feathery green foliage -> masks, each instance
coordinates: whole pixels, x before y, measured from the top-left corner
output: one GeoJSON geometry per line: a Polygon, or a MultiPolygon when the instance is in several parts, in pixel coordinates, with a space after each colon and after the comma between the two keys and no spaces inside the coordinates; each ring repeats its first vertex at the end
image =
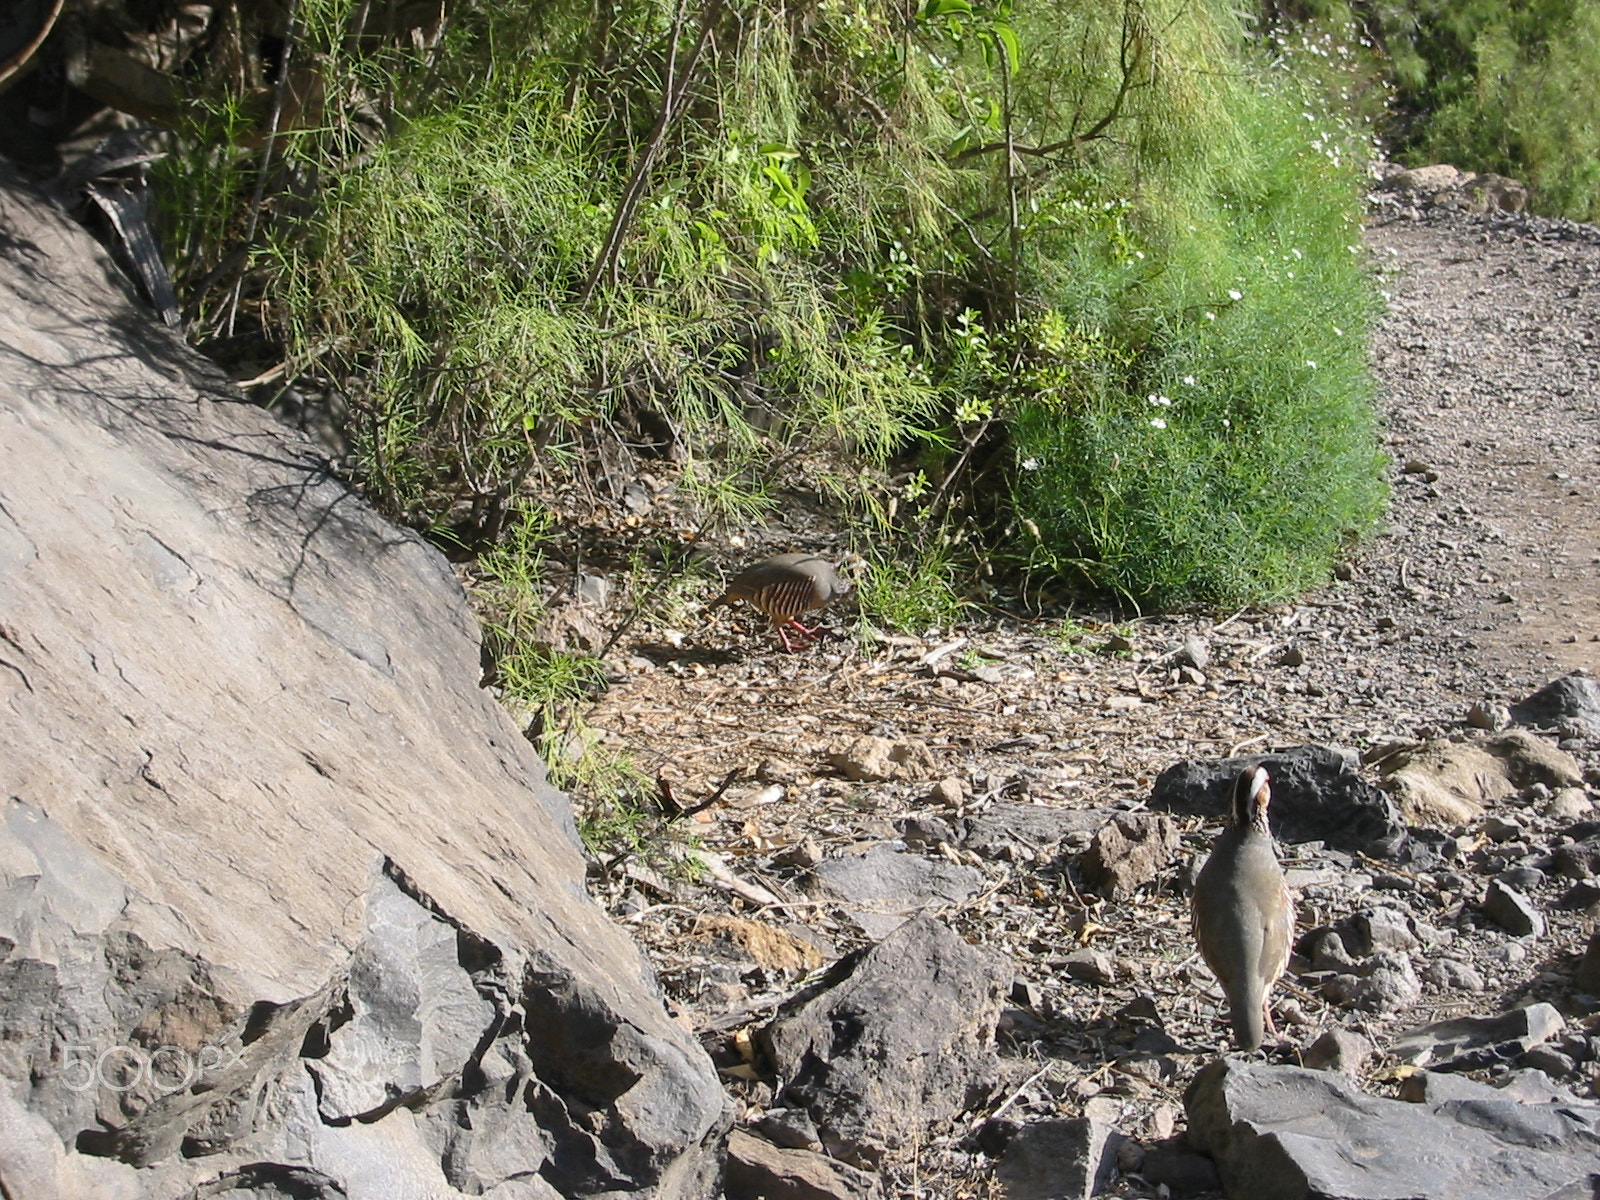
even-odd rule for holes
{"type": "Polygon", "coordinates": [[[289,76],[295,97],[266,175],[240,99],[210,99],[211,142],[165,167],[172,193],[197,197],[193,218],[172,218],[202,329],[231,330],[241,292],[204,281],[247,241],[252,299],[292,361],[334,379],[350,404],[354,475],[387,510],[469,547],[492,546],[528,488],[586,486],[610,444],[670,460],[679,488],[698,497],[710,523],[760,517],[782,464],[804,449],[833,453],[846,510],[909,549],[884,579],[922,577],[928,588],[895,589],[908,622],[954,611],[953,572],[987,552],[1147,601],[1263,598],[1314,582],[1344,539],[1365,527],[1381,498],[1360,343],[1371,302],[1351,244],[1357,189],[1346,132],[1318,134],[1288,76],[1270,70],[1223,0],[925,0],[914,9],[880,0],[633,2],[604,11],[562,3],[459,1],[437,41],[386,41],[357,26],[370,7],[350,0],[302,0],[289,76]],[[910,463],[898,495],[882,491],[879,472],[910,463]],[[1321,518],[1303,498],[1334,499],[1321,518]]]}

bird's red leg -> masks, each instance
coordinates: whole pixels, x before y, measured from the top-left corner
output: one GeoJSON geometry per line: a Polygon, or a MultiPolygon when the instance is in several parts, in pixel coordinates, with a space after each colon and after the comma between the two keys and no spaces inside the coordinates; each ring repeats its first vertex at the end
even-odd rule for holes
{"type": "Polygon", "coordinates": [[[786,652],[793,653],[796,649],[790,641],[786,630],[784,626],[780,624],[775,627],[786,652]]]}

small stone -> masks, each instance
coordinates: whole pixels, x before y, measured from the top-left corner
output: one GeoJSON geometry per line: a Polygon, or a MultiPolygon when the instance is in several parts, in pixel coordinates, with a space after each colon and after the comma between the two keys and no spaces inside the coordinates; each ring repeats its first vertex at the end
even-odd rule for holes
{"type": "Polygon", "coordinates": [[[1205,640],[1195,635],[1190,635],[1185,638],[1176,655],[1179,663],[1193,668],[1198,671],[1204,671],[1209,664],[1211,657],[1209,647],[1205,640]]]}
{"type": "Polygon", "coordinates": [[[1361,978],[1350,1001],[1362,1009],[1379,1013],[1397,1012],[1411,1005],[1421,998],[1422,990],[1408,956],[1392,951],[1378,951],[1357,968],[1361,978]]]}
{"type": "Polygon", "coordinates": [[[1552,863],[1556,874],[1566,878],[1583,881],[1600,875],[1600,837],[1590,837],[1578,842],[1556,847],[1552,854],[1552,863]]]}
{"type": "Polygon", "coordinates": [[[1527,897],[1496,879],[1489,883],[1483,906],[1484,913],[1499,926],[1516,937],[1543,937],[1547,928],[1543,916],[1527,897]]]}
{"type": "Polygon", "coordinates": [[[929,792],[928,799],[930,803],[949,809],[960,808],[965,797],[965,789],[961,779],[953,777],[948,777],[937,782],[929,792]]]}
{"type": "Polygon", "coordinates": [[[1572,1058],[1549,1045],[1532,1048],[1522,1056],[1522,1066],[1541,1071],[1553,1078],[1559,1078],[1572,1072],[1576,1065],[1572,1058]]]}
{"type": "Polygon", "coordinates": [[[1026,980],[1019,979],[1012,982],[1010,997],[1013,1003],[1032,1009],[1036,1012],[1043,1012],[1044,1002],[1044,994],[1038,986],[1026,980]]]}
{"type": "Polygon", "coordinates": [[[1123,1136],[1101,1121],[1087,1116],[1078,1118],[1049,1118],[1026,1125],[1012,1138],[994,1172],[1008,1200],[1062,1200],[1067,1197],[1089,1199],[1103,1188],[1114,1169],[1123,1136]]]}
{"type": "Polygon", "coordinates": [[[1579,910],[1588,908],[1600,901],[1600,879],[1583,879],[1573,884],[1557,903],[1557,907],[1564,910],[1579,910]]]}
{"type": "Polygon", "coordinates": [[[1483,834],[1490,840],[1497,843],[1503,843],[1522,835],[1524,830],[1521,824],[1513,818],[1496,816],[1492,816],[1485,819],[1481,827],[1483,834]]]}
{"type": "Polygon", "coordinates": [[[1483,991],[1486,985],[1480,973],[1468,963],[1453,958],[1440,958],[1430,963],[1424,970],[1422,978],[1441,990],[1462,990],[1476,993],[1483,991]]]}
{"type": "Polygon", "coordinates": [[[824,853],[820,844],[811,838],[805,838],[799,842],[786,847],[774,855],[773,862],[779,866],[809,870],[823,861],[824,853]]]}
{"type": "Polygon", "coordinates": [[[766,1200],[771,1197],[805,1197],[809,1200],[874,1200],[882,1194],[876,1175],[809,1150],[780,1148],[737,1128],[729,1137],[725,1187],[726,1200],[766,1200]]]}
{"type": "Polygon", "coordinates": [[[1564,1033],[1566,1023],[1558,1011],[1549,1003],[1536,1003],[1491,1017],[1454,1018],[1402,1033],[1391,1044],[1390,1051],[1400,1062],[1445,1071],[1465,1071],[1505,1062],[1564,1033]]]}
{"type": "Polygon", "coordinates": [[[1313,1069],[1328,1070],[1349,1076],[1358,1076],[1375,1049],[1369,1040],[1356,1032],[1344,1029],[1331,1029],[1314,1041],[1302,1054],[1302,1065],[1313,1069]]]}
{"type": "Polygon", "coordinates": [[[1112,963],[1108,956],[1098,951],[1082,950],[1073,953],[1062,960],[1061,967],[1070,978],[1100,986],[1110,986],[1116,982],[1116,973],[1112,963]]]}
{"type": "Polygon", "coordinates": [[[1291,643],[1283,650],[1278,659],[1278,665],[1290,668],[1298,668],[1306,662],[1304,651],[1296,644],[1291,643]]]}
{"type": "Polygon", "coordinates": [[[1510,727],[1511,717],[1508,707],[1502,704],[1488,703],[1480,701],[1472,706],[1466,717],[1466,721],[1469,726],[1488,731],[1499,731],[1510,727]]]}
{"type": "Polygon", "coordinates": [[[1177,675],[1179,682],[1193,686],[1201,687],[1207,683],[1207,677],[1201,670],[1185,665],[1178,670],[1177,675]]]}
{"type": "Polygon", "coordinates": [[[900,835],[909,848],[936,848],[942,844],[953,844],[957,841],[955,832],[951,825],[939,817],[923,814],[905,817],[897,823],[900,835]]]}
{"type": "Polygon", "coordinates": [[[1581,819],[1593,813],[1595,807],[1584,789],[1573,787],[1559,790],[1542,809],[1543,815],[1555,821],[1572,821],[1581,819]]]}
{"type": "Polygon", "coordinates": [[[815,1123],[803,1108],[774,1108],[768,1110],[755,1125],[755,1129],[775,1145],[787,1149],[821,1150],[821,1142],[815,1123]]]}
{"type": "Polygon", "coordinates": [[[873,782],[925,778],[934,772],[935,764],[932,754],[923,742],[912,740],[893,741],[887,738],[863,735],[828,753],[829,763],[848,779],[858,782],[873,782]]]}
{"type": "Polygon", "coordinates": [[[1283,1026],[1306,1026],[1312,1023],[1311,1018],[1304,1010],[1298,999],[1291,996],[1279,1000],[1274,1006],[1273,1010],[1278,1023],[1283,1026]]]}
{"type": "MultiPolygon", "coordinates": [[[[1373,907],[1353,915],[1352,922],[1363,937],[1368,951],[1385,950],[1409,951],[1420,945],[1412,930],[1409,918],[1401,911],[1388,907],[1373,907]]],[[[1407,880],[1415,889],[1415,881],[1407,880]]]]}
{"type": "Polygon", "coordinates": [[[1582,731],[1584,736],[1600,737],[1600,681],[1585,673],[1574,672],[1547,685],[1512,708],[1513,715],[1519,723],[1548,728],[1570,723],[1582,731]]]}
{"type": "Polygon", "coordinates": [[[1080,859],[1079,867],[1088,885],[1113,899],[1124,898],[1168,869],[1179,848],[1177,825],[1166,813],[1122,814],[1117,815],[1096,834],[1090,847],[1080,859]]]}
{"type": "Polygon", "coordinates": [[[1345,971],[1355,967],[1355,961],[1349,954],[1340,935],[1334,929],[1328,928],[1318,934],[1313,935],[1314,940],[1310,943],[1312,968],[1317,971],[1345,971]]]}
{"type": "Polygon", "coordinates": [[[1498,881],[1511,888],[1525,891],[1542,886],[1546,880],[1545,874],[1536,868],[1522,863],[1508,868],[1496,877],[1498,881]]]}

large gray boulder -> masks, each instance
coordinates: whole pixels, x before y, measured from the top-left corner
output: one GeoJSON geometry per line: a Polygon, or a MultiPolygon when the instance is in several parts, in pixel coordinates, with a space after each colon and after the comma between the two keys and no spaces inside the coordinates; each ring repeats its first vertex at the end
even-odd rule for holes
{"type": "Polygon", "coordinates": [[[1555,1195],[1592,1195],[1591,1179],[1600,1173],[1600,1107],[1559,1103],[1529,1104],[1487,1088],[1469,1099],[1440,1093],[1415,1104],[1369,1095],[1336,1074],[1293,1067],[1259,1066],[1224,1058],[1205,1066],[1185,1091],[1189,1142],[1215,1158],[1226,1196],[1271,1200],[1542,1200],[1555,1195]]]}
{"type": "Polygon", "coordinates": [[[510,1197],[716,1195],[727,1104],[702,1048],[669,1017],[642,955],[588,898],[571,814],[512,721],[479,685],[479,633],[448,563],[417,537],[382,520],[334,478],[306,441],[276,425],[138,308],[95,243],[22,185],[0,177],[0,1194],[33,1199],[168,1196],[510,1197]]]}
{"type": "Polygon", "coordinates": [[[906,921],[880,943],[840,960],[817,985],[796,995],[760,1034],[762,1047],[784,1087],[779,1100],[805,1110],[816,1126],[822,1145],[832,1156],[868,1170],[877,1169],[887,1152],[920,1140],[928,1128],[951,1121],[989,1095],[999,1076],[994,1040],[1001,1002],[1014,977],[1014,965],[996,950],[967,943],[945,924],[924,915],[906,921]]]}
{"type": "Polygon", "coordinates": [[[1358,775],[1356,759],[1334,747],[1312,744],[1270,754],[1241,756],[1220,760],[1183,760],[1163,770],[1154,783],[1148,806],[1153,810],[1191,816],[1225,817],[1232,788],[1242,769],[1255,766],[1265,767],[1271,779],[1272,797],[1270,820],[1274,834],[1286,844],[1317,840],[1346,851],[1390,854],[1405,839],[1405,827],[1390,798],[1358,775]]]}

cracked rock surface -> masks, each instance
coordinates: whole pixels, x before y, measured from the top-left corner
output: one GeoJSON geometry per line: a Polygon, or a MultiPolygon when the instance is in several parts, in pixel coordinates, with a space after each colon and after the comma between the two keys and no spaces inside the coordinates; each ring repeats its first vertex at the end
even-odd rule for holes
{"type": "Polygon", "coordinates": [[[201,1195],[393,1197],[633,1195],[690,1200],[716,1193],[726,1100],[701,1046],[666,1014],[649,965],[584,892],[582,854],[566,799],[546,786],[536,754],[480,683],[478,628],[447,562],[414,535],[382,521],[330,475],[309,445],[236,396],[203,362],[136,308],[94,242],[20,183],[0,180],[0,915],[0,1192],[29,1199],[201,1195]]]}

